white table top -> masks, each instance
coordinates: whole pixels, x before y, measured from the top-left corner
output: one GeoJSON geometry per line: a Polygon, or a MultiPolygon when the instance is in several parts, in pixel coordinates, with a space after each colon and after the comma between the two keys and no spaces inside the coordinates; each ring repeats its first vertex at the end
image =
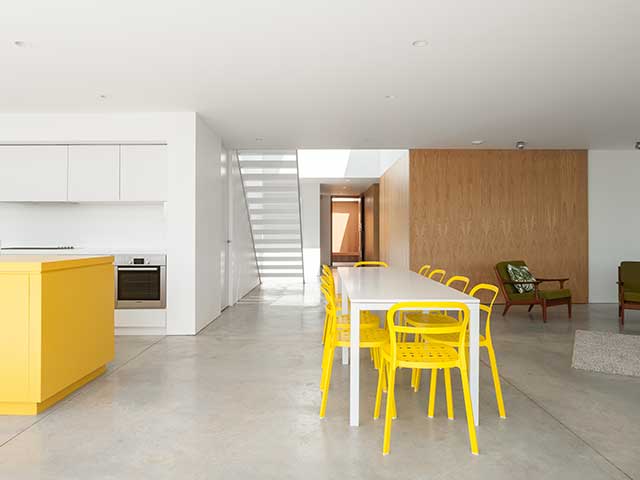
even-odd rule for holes
{"type": "Polygon", "coordinates": [[[379,303],[384,304],[402,302],[412,302],[427,301],[442,302],[453,301],[468,304],[480,303],[479,299],[462,293],[457,290],[408,270],[391,267],[387,268],[381,267],[338,267],[338,273],[347,290],[349,299],[353,302],[362,303],[379,303]]]}

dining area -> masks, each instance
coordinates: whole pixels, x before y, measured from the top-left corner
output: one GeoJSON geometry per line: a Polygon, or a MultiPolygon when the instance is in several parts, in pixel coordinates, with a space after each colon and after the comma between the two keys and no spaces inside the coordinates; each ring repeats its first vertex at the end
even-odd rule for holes
{"type": "Polygon", "coordinates": [[[374,421],[384,418],[382,450],[383,456],[390,453],[392,423],[397,419],[396,389],[408,389],[415,393],[419,392],[423,370],[430,373],[426,410],[428,418],[434,418],[437,388],[441,370],[444,381],[447,419],[455,420],[451,371],[458,371],[461,383],[470,453],[478,455],[479,449],[476,429],[480,422],[480,348],[487,350],[499,417],[505,420],[506,414],[490,327],[491,313],[499,291],[497,286],[485,283],[471,284],[470,278],[462,275],[448,275],[445,270],[424,265],[417,272],[392,266],[383,261],[360,261],[349,267],[332,268],[323,264],[320,287],[325,303],[325,316],[322,341],[324,345],[322,359],[320,418],[328,417],[327,406],[333,370],[341,367],[349,370],[349,424],[351,428],[359,427],[363,415],[372,414],[374,421]],[[378,374],[375,399],[369,412],[361,412],[361,376],[378,374]],[[372,373],[361,360],[360,349],[370,351],[372,373]],[[410,384],[404,384],[397,372],[403,369],[411,370],[410,384]]]}

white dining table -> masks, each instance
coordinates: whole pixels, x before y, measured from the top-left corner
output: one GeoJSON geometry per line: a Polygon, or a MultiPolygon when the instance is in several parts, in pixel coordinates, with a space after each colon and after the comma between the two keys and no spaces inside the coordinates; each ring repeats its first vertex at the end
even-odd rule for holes
{"type": "Polygon", "coordinates": [[[470,311],[469,334],[470,352],[469,379],[472,405],[475,425],[479,423],[479,346],[480,300],[406,269],[377,267],[338,267],[338,287],[342,297],[342,313],[349,312],[351,329],[350,342],[350,361],[345,349],[343,353],[343,363],[350,363],[350,426],[359,425],[360,316],[362,310],[378,311],[386,311],[399,302],[459,302],[467,305],[470,311]]]}

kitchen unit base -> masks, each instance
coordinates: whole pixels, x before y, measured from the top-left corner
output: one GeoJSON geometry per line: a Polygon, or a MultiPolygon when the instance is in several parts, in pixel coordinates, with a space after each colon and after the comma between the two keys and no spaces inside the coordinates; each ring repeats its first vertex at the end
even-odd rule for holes
{"type": "Polygon", "coordinates": [[[102,366],[84,377],[75,382],[49,398],[41,402],[0,402],[0,415],[14,415],[31,416],[39,414],[62,400],[72,393],[106,372],[106,366],[102,366]]]}
{"type": "Polygon", "coordinates": [[[25,415],[36,415],[103,373],[107,364],[114,358],[114,299],[113,256],[95,257],[0,255],[0,414],[25,415]]]}

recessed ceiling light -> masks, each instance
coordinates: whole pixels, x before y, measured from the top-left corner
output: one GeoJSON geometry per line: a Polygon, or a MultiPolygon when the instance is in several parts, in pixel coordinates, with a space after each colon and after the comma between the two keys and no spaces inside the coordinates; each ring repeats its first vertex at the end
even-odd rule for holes
{"type": "Polygon", "coordinates": [[[412,46],[417,47],[425,47],[428,45],[428,41],[424,40],[417,40],[412,42],[412,46]]]}
{"type": "Polygon", "coordinates": [[[386,94],[385,99],[390,100],[396,99],[396,96],[394,95],[387,95],[386,94]]]}
{"type": "Polygon", "coordinates": [[[519,150],[523,150],[525,148],[526,144],[526,142],[524,141],[517,141],[515,147],[519,150]]]}
{"type": "Polygon", "coordinates": [[[471,143],[473,145],[480,145],[484,143],[484,140],[472,140],[471,143]]]}
{"type": "Polygon", "coordinates": [[[30,44],[28,42],[20,40],[17,40],[13,42],[14,46],[18,47],[19,48],[25,48],[30,46],[30,44]]]}
{"type": "Polygon", "coordinates": [[[101,100],[105,100],[109,97],[105,94],[101,94],[97,97],[101,100]]]}
{"type": "Polygon", "coordinates": [[[635,149],[640,150],[640,141],[637,141],[635,144],[635,149]]]}

